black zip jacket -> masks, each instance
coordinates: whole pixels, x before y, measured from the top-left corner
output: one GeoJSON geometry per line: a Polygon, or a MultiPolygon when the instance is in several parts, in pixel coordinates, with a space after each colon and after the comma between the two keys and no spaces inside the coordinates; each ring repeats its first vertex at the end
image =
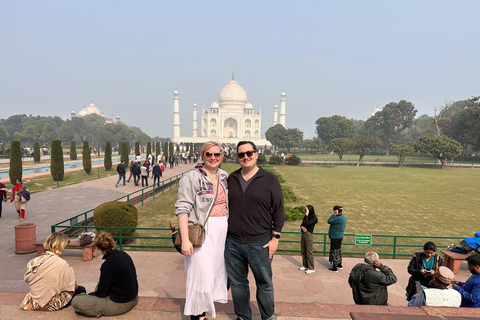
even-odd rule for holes
{"type": "Polygon", "coordinates": [[[259,167],[258,171],[251,179],[250,184],[243,193],[240,182],[241,176],[241,169],[236,170],[228,177],[229,199],[229,205],[228,236],[241,243],[249,243],[262,240],[272,234],[272,230],[277,232],[281,232],[285,219],[283,197],[282,189],[277,177],[274,174],[259,167]]]}

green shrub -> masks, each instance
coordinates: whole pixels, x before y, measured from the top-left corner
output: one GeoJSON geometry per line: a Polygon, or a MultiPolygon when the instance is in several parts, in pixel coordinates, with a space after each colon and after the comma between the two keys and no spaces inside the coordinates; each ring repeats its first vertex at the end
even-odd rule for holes
{"type": "Polygon", "coordinates": [[[147,145],[146,150],[147,156],[150,156],[151,154],[151,142],[147,142],[147,145]]]}
{"type": "Polygon", "coordinates": [[[269,166],[262,166],[262,168],[275,174],[277,177],[280,183],[284,183],[285,181],[285,179],[280,175],[282,174],[280,174],[273,169],[273,167],[269,166]]]}
{"type": "Polygon", "coordinates": [[[297,165],[301,164],[301,158],[297,156],[293,155],[288,158],[287,164],[290,165],[297,165]]]}
{"type": "Polygon", "coordinates": [[[51,157],[50,170],[52,177],[54,181],[62,181],[64,177],[64,162],[63,155],[62,144],[60,140],[52,140],[51,147],[51,157]]]}
{"type": "Polygon", "coordinates": [[[75,141],[71,141],[70,148],[70,159],[73,160],[77,160],[77,154],[76,145],[75,141]]]}
{"type": "MultiPolygon", "coordinates": [[[[130,227],[137,228],[138,212],[136,207],[130,203],[117,201],[113,201],[111,202],[107,202],[100,205],[94,209],[94,222],[96,227],[130,227]]],[[[135,229],[122,229],[122,236],[130,236],[134,233],[135,229]]],[[[115,229],[105,229],[113,236],[119,236],[119,230],[115,229]]]]}
{"type": "Polygon", "coordinates": [[[281,164],[282,162],[282,160],[280,156],[276,155],[272,155],[269,160],[268,162],[271,164],[281,164]]]}
{"type": "Polygon", "coordinates": [[[295,202],[298,200],[295,194],[294,193],[288,186],[282,185],[282,190],[284,198],[284,202],[287,203],[295,202]]]}
{"type": "Polygon", "coordinates": [[[170,142],[169,145],[169,157],[174,154],[174,146],[172,142],[170,142]]]}
{"type": "Polygon", "coordinates": [[[135,152],[135,156],[140,154],[139,142],[137,142],[139,141],[135,142],[135,150],[134,148],[135,152]]]}
{"type": "Polygon", "coordinates": [[[125,164],[128,164],[129,162],[129,146],[127,141],[124,141],[120,143],[120,147],[121,161],[124,161],[125,164]]]}
{"type": "Polygon", "coordinates": [[[265,155],[268,155],[266,156],[271,155],[272,155],[272,151],[269,149],[265,149],[265,155]]]}
{"type": "Polygon", "coordinates": [[[11,184],[15,185],[16,180],[18,179],[22,180],[22,157],[20,145],[20,141],[16,140],[11,141],[10,152],[10,161],[9,176],[11,184]]]}
{"type": "Polygon", "coordinates": [[[156,142],[155,145],[155,151],[156,159],[158,159],[158,155],[162,153],[161,152],[160,142],[156,142]]]}
{"type": "Polygon", "coordinates": [[[305,207],[303,206],[289,207],[291,206],[286,206],[284,207],[285,215],[285,221],[292,221],[303,220],[303,218],[305,214],[305,207]]]}
{"type": "Polygon", "coordinates": [[[33,158],[35,163],[39,163],[41,159],[40,153],[40,149],[39,144],[40,143],[36,142],[34,144],[34,149],[33,158]]]}
{"type": "Polygon", "coordinates": [[[168,142],[164,142],[163,147],[163,153],[165,157],[166,161],[168,161],[168,157],[167,159],[168,153],[168,142]]]}
{"type": "Polygon", "coordinates": [[[85,170],[86,174],[90,174],[92,168],[91,157],[90,153],[89,144],[87,140],[83,141],[82,157],[84,172],[85,170]]]}
{"type": "Polygon", "coordinates": [[[110,171],[112,168],[112,150],[111,141],[107,141],[106,144],[104,156],[104,167],[106,171],[110,171]]]}
{"type": "Polygon", "coordinates": [[[265,155],[263,154],[259,154],[258,157],[257,164],[261,164],[260,165],[267,163],[267,160],[265,155]]]}

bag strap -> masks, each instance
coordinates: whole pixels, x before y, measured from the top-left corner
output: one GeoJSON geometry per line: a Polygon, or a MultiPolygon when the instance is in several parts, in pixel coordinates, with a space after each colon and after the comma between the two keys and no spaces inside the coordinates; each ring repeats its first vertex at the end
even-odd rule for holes
{"type": "Polygon", "coordinates": [[[216,199],[217,199],[219,184],[219,178],[217,175],[217,180],[216,191],[214,199],[212,206],[211,206],[207,217],[204,223],[202,228],[204,229],[207,222],[215,204],[216,199]]]}

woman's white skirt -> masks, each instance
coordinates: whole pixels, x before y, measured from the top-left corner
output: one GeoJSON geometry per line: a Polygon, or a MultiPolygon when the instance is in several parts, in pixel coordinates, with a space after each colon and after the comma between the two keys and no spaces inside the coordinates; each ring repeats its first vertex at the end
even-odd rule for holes
{"type": "Polygon", "coordinates": [[[199,315],[205,312],[209,313],[214,319],[216,316],[214,302],[226,303],[228,298],[227,293],[227,277],[224,256],[225,243],[228,226],[228,216],[210,217],[207,224],[205,240],[202,247],[194,247],[193,255],[191,257],[185,256],[186,286],[186,299],[184,313],[186,315],[199,315]]]}

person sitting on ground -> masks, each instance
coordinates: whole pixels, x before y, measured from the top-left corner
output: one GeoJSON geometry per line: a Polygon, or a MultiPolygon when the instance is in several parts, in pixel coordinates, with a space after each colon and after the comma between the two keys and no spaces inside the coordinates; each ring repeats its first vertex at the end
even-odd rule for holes
{"type": "Polygon", "coordinates": [[[104,254],[103,258],[105,261],[102,265],[100,271],[100,278],[95,291],[87,295],[83,294],[77,296],[73,299],[72,304],[76,314],[93,317],[108,316],[114,316],[126,313],[132,309],[138,302],[138,285],[136,271],[134,264],[130,256],[126,253],[115,248],[115,243],[112,237],[109,233],[103,232],[96,237],[94,243],[104,254]]]}
{"type": "Polygon", "coordinates": [[[472,251],[475,251],[476,253],[480,253],[480,232],[474,233],[474,237],[468,237],[461,241],[459,246],[452,244],[452,246],[447,247],[448,251],[464,254],[466,254],[472,251]]]}
{"type": "Polygon", "coordinates": [[[398,281],[391,268],[382,264],[379,260],[378,254],[374,252],[367,252],[364,259],[364,263],[359,263],[352,268],[348,281],[349,284],[352,289],[353,297],[356,304],[363,305],[388,305],[388,295],[387,286],[392,285],[398,281]]]}
{"type": "Polygon", "coordinates": [[[462,298],[462,302],[460,307],[467,307],[480,308],[480,254],[473,254],[467,258],[468,267],[472,275],[466,282],[463,282],[455,280],[452,281],[453,289],[457,290],[461,294],[462,298]]]}
{"type": "Polygon", "coordinates": [[[455,276],[453,272],[447,267],[443,266],[439,266],[435,273],[434,273],[430,288],[424,288],[419,292],[413,295],[407,306],[434,306],[455,307],[459,307],[461,304],[461,296],[459,292],[453,289],[449,289],[448,285],[454,280],[455,276]]]}
{"type": "Polygon", "coordinates": [[[44,245],[45,253],[29,261],[27,265],[27,270],[24,276],[24,280],[29,284],[29,290],[20,306],[22,310],[53,311],[59,310],[69,305],[73,297],[78,294],[86,292],[84,287],[80,286],[76,287],[75,277],[74,272],[67,262],[60,257],[69,242],[68,237],[62,233],[53,233],[46,238],[44,245]]]}
{"type": "Polygon", "coordinates": [[[407,301],[409,301],[416,292],[416,288],[415,281],[419,281],[422,286],[427,287],[431,287],[430,283],[433,278],[433,276],[439,266],[444,266],[444,262],[443,258],[436,253],[436,247],[435,243],[431,242],[426,242],[423,247],[423,251],[414,253],[412,258],[407,268],[408,273],[411,275],[408,282],[406,290],[407,301]]]}

